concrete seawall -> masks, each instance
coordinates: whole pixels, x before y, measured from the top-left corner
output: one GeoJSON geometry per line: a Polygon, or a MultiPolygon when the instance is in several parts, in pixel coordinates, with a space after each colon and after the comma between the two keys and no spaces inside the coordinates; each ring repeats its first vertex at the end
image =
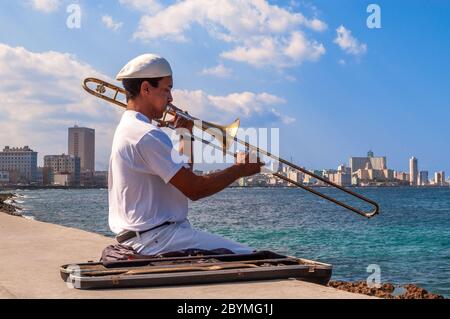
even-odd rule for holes
{"type": "Polygon", "coordinates": [[[59,267],[64,264],[86,262],[90,260],[97,261],[104,247],[112,243],[114,239],[76,229],[16,217],[0,213],[0,272],[0,298],[143,298],[166,299],[177,298],[181,299],[200,298],[214,299],[227,298],[237,299],[252,298],[317,298],[350,299],[366,299],[372,297],[350,293],[332,288],[295,280],[281,280],[188,286],[156,287],[129,289],[96,290],[92,291],[69,289],[64,281],[60,278],[59,267]]]}

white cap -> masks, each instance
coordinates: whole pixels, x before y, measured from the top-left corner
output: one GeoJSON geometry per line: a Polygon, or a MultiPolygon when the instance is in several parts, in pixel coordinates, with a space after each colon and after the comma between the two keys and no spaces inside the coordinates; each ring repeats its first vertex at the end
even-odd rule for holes
{"type": "Polygon", "coordinates": [[[167,60],[161,57],[154,54],[145,54],[137,57],[127,63],[118,74],[116,77],[117,80],[129,79],[138,78],[155,78],[168,76],[172,76],[172,71],[170,65],[167,60]]]}

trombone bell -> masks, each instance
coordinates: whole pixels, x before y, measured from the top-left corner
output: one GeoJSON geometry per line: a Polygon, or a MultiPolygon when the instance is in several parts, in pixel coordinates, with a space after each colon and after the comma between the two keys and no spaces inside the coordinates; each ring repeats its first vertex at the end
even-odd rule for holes
{"type": "Polygon", "coordinates": [[[228,125],[224,126],[204,121],[201,124],[202,130],[213,136],[216,140],[222,144],[224,151],[229,149],[235,140],[236,135],[237,135],[240,124],[240,120],[236,119],[234,122],[228,125]],[[219,132],[215,132],[216,129],[219,132]]]}

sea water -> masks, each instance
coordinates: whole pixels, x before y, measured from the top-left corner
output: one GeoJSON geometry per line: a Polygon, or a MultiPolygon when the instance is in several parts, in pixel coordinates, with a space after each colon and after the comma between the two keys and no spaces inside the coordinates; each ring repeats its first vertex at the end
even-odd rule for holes
{"type": "MultiPolygon", "coordinates": [[[[267,250],[333,264],[333,280],[366,280],[378,266],[381,282],[391,282],[395,284],[414,283],[434,293],[450,297],[450,188],[426,188],[392,187],[388,188],[352,188],[352,190],[378,202],[382,212],[370,220],[300,189],[292,188],[229,188],[216,195],[189,204],[189,219],[196,228],[215,233],[246,244],[260,250],[267,250]]],[[[108,216],[107,189],[70,190],[17,190],[24,215],[41,221],[73,227],[113,237],[108,227],[108,216]]],[[[317,190],[355,205],[359,203],[348,196],[344,196],[337,190],[323,188],[317,190]]],[[[363,204],[363,209],[370,210],[369,206],[363,204]]]]}

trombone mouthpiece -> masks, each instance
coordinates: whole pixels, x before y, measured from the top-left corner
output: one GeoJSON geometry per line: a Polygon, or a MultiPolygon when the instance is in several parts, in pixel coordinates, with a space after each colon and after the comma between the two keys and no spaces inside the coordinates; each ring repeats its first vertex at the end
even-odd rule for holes
{"type": "Polygon", "coordinates": [[[183,112],[183,110],[182,110],[174,105],[175,104],[169,103],[167,104],[167,108],[168,108],[175,112],[183,112]]]}

